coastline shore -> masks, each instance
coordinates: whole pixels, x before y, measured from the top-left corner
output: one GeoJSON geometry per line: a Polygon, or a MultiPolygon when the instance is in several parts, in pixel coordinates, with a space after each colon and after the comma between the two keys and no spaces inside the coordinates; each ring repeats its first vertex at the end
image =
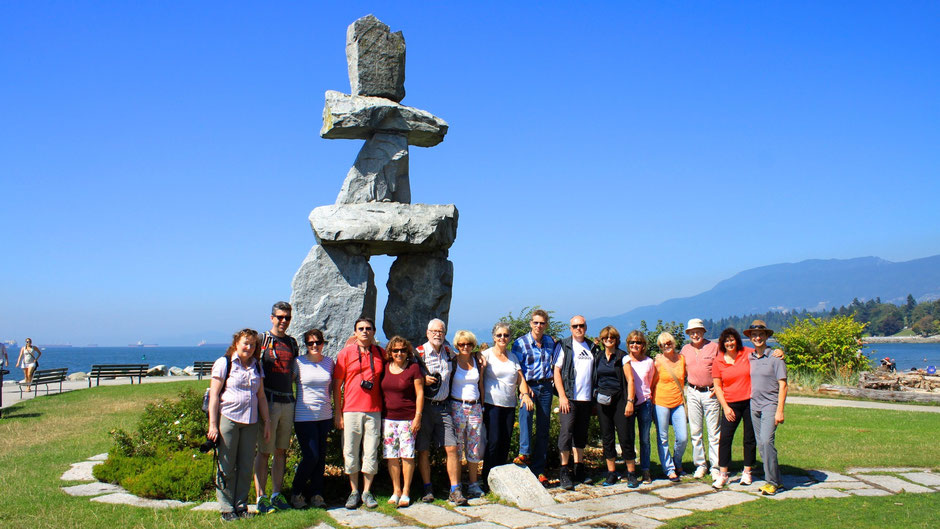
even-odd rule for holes
{"type": "Polygon", "coordinates": [[[926,336],[928,337],[918,336],[867,336],[862,338],[863,343],[867,344],[872,343],[908,343],[915,344],[936,343],[940,343],[940,335],[926,336]]]}

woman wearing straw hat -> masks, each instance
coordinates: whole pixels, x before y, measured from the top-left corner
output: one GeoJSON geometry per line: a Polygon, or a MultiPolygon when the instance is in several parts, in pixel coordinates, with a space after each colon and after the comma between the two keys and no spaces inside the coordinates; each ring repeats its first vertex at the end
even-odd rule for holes
{"type": "Polygon", "coordinates": [[[767,345],[767,339],[773,335],[773,330],[769,329],[763,320],[754,320],[744,333],[754,344],[754,351],[749,355],[751,387],[751,420],[763,464],[766,484],[759,489],[765,495],[774,495],[782,487],[775,445],[775,432],[778,425],[784,423],[784,409],[787,392],[787,371],[785,363],[779,358],[770,354],[767,345]]]}

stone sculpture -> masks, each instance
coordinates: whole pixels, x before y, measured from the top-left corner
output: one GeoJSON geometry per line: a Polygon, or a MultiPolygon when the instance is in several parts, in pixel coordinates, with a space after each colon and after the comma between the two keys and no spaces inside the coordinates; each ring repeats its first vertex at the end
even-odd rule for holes
{"type": "Polygon", "coordinates": [[[402,335],[417,345],[424,338],[427,322],[433,318],[448,319],[453,279],[453,264],[446,256],[456,237],[458,213],[454,205],[410,204],[409,146],[430,147],[442,143],[449,124],[428,112],[399,104],[404,96],[405,41],[400,31],[395,33],[371,14],[352,23],[347,30],[346,53],[352,94],[326,91],[321,137],[325,139],[359,139],[366,140],[340,190],[335,204],[315,208],[308,217],[317,242],[310,251],[292,281],[293,320],[288,332],[301,342],[303,331],[320,327],[330,345],[324,351],[334,357],[352,334],[354,321],[362,316],[375,317],[377,291],[368,258],[373,255],[396,255],[387,284],[389,294],[382,325],[386,336],[402,335]]]}

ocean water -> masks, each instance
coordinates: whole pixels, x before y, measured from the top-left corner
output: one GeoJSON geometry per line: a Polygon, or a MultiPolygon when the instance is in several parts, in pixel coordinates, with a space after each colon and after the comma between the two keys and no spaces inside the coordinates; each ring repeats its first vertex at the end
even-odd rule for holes
{"type": "MultiPolygon", "coordinates": [[[[213,361],[225,353],[225,347],[208,345],[203,347],[191,346],[166,347],[40,347],[42,355],[39,361],[39,369],[67,367],[70,373],[77,372],[89,372],[93,364],[148,364],[152,367],[158,365],[174,366],[182,368],[192,365],[196,361],[213,361]]],[[[4,379],[22,380],[24,375],[22,370],[14,367],[19,350],[13,351],[8,349],[8,354],[11,374],[4,379]]]]}
{"type": "MultiPolygon", "coordinates": [[[[70,373],[79,371],[88,372],[93,364],[118,364],[145,363],[151,366],[162,365],[184,368],[198,361],[212,361],[224,354],[225,346],[199,346],[159,347],[56,347],[42,348],[43,353],[40,359],[40,369],[67,367],[70,373]]],[[[881,357],[889,356],[895,360],[898,370],[923,369],[930,365],[940,367],[940,344],[885,344],[868,344],[864,349],[865,354],[872,358],[874,367],[879,366],[881,357]]],[[[12,367],[15,363],[19,351],[8,351],[11,374],[6,376],[6,380],[12,379],[19,380],[23,378],[23,370],[12,367]]]]}

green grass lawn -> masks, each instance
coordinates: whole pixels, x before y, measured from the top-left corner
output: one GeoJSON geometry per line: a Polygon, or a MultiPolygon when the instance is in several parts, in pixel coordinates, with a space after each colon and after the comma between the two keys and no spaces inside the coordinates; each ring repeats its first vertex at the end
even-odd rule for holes
{"type": "MultiPolygon", "coordinates": [[[[102,387],[28,400],[5,410],[0,425],[0,527],[5,529],[54,527],[59,528],[165,528],[220,527],[224,525],[214,512],[192,512],[187,509],[156,510],[95,503],[66,495],[59,487],[73,484],[60,481],[59,476],[74,463],[110,449],[110,431],[115,428],[133,429],[140,413],[149,401],[174,396],[184,387],[206,387],[206,382],[186,382],[102,387]]],[[[841,471],[850,466],[900,466],[937,467],[940,460],[940,419],[935,414],[788,405],[787,421],[778,431],[777,444],[784,473],[800,473],[814,468],[841,471]]],[[[756,501],[715,512],[698,514],[672,521],[671,527],[786,527],[833,523],[842,516],[839,527],[925,527],[925,520],[932,523],[939,511],[935,495],[901,495],[882,498],[856,498],[821,500],[756,501]]],[[[285,512],[238,523],[240,527],[307,528],[327,518],[320,510],[285,512]]],[[[344,480],[338,478],[329,484],[337,498],[344,496],[344,480]]],[[[377,496],[387,495],[387,479],[378,479],[377,496]]],[[[739,440],[734,458],[739,468],[741,455],[739,440]]],[[[685,457],[686,469],[690,469],[690,448],[685,457]]]]}

